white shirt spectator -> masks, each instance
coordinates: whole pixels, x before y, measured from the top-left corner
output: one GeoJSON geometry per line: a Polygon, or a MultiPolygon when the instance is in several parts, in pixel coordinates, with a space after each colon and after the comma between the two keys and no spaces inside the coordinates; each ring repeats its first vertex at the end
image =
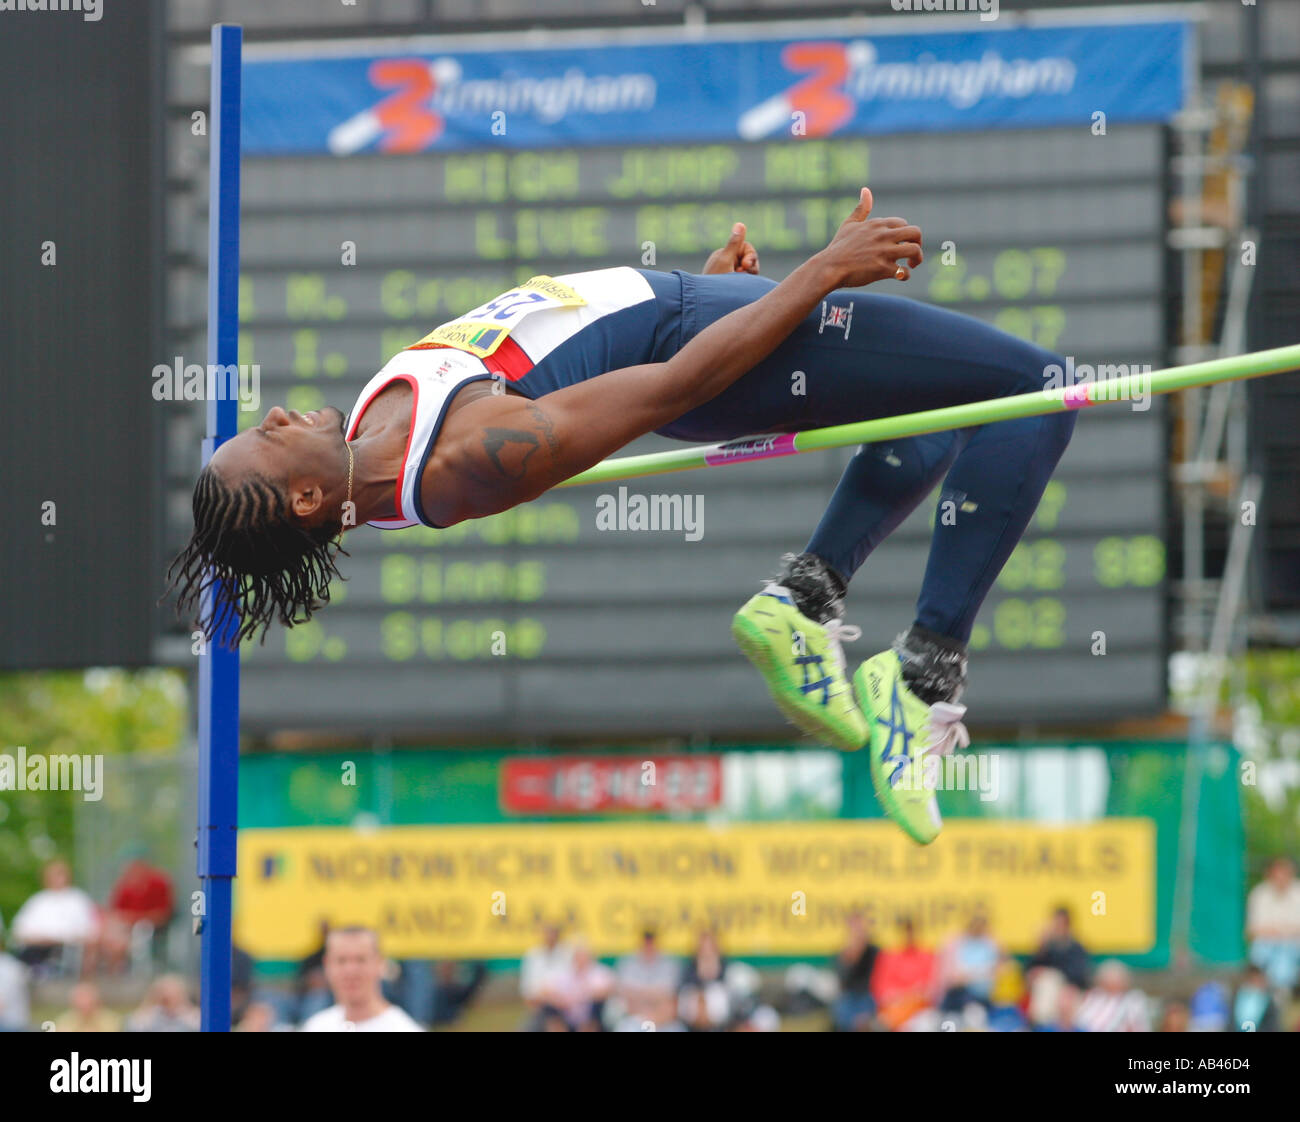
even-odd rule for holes
{"type": "Polygon", "coordinates": [[[613,989],[616,980],[613,970],[601,963],[592,961],[581,973],[575,968],[558,971],[550,977],[549,992],[552,999],[571,1024],[583,1024],[591,1018],[594,1004],[613,989]]]}
{"type": "Polygon", "coordinates": [[[364,1021],[348,1022],[342,1005],[336,1004],[313,1015],[302,1025],[301,1032],[341,1032],[346,1031],[369,1032],[421,1032],[425,1030],[397,1005],[390,1005],[381,1013],[364,1021]]]}
{"type": "Polygon", "coordinates": [[[86,892],[73,886],[60,889],[42,889],[35,893],[21,906],[13,921],[12,939],[17,944],[40,943],[74,944],[93,939],[98,932],[99,920],[94,902],[86,892]]]}
{"type": "Polygon", "coordinates": [[[1093,988],[1081,1001],[1075,1014],[1074,1023],[1080,1030],[1092,1032],[1151,1032],[1149,1012],[1146,995],[1136,989],[1118,993],[1093,988]]]}
{"type": "Polygon", "coordinates": [[[12,955],[0,951],[0,1029],[15,1031],[27,1030],[30,1023],[30,1006],[28,986],[28,972],[25,966],[12,955]]]}
{"type": "Polygon", "coordinates": [[[524,953],[520,967],[520,993],[525,1000],[532,1001],[540,1000],[545,993],[554,987],[556,979],[569,972],[572,960],[571,948],[563,943],[558,943],[550,950],[545,945],[533,948],[524,953]]]}
{"type": "Polygon", "coordinates": [[[1266,879],[1251,889],[1248,898],[1248,929],[1254,938],[1289,939],[1300,939],[1300,879],[1292,879],[1283,891],[1279,891],[1271,880],[1266,879]]]}

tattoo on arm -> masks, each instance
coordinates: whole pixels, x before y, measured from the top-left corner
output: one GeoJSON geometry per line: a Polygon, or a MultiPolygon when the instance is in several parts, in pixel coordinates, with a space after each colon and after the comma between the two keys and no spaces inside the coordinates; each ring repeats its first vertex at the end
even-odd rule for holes
{"type": "Polygon", "coordinates": [[[501,476],[511,479],[522,479],[525,475],[529,458],[535,453],[540,445],[539,439],[535,433],[517,429],[495,428],[485,428],[484,433],[483,449],[501,476]]]}
{"type": "Polygon", "coordinates": [[[545,438],[550,452],[553,457],[558,449],[558,439],[555,434],[553,423],[547,414],[534,402],[530,401],[526,407],[528,411],[537,421],[540,431],[545,438]]]}

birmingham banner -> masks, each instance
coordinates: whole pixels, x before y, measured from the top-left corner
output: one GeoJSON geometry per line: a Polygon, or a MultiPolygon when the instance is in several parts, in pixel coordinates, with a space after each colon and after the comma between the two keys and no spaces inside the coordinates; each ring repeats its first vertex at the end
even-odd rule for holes
{"type": "Polygon", "coordinates": [[[882,18],[879,33],[849,37],[720,39],[588,46],[503,45],[500,38],[450,40],[445,51],[414,40],[411,48],[341,53],[272,47],[249,53],[244,62],[243,144],[246,154],[329,153],[342,157],[365,152],[406,153],[441,150],[770,139],[795,136],[1073,126],[1086,136],[1097,124],[1165,121],[1181,107],[1189,75],[1190,27],[1181,21],[971,30],[918,33],[908,24],[882,18]]]}

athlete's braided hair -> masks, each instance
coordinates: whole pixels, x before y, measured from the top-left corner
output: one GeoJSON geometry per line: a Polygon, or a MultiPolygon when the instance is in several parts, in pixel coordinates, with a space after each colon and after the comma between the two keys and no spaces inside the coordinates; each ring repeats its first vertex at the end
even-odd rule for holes
{"type": "Polygon", "coordinates": [[[313,612],[329,602],[329,582],[340,574],[335,563],[339,553],[347,554],[337,540],[342,528],[341,520],[308,529],[296,524],[289,513],[287,497],[279,487],[261,474],[251,473],[237,486],[228,485],[208,464],[200,472],[193,496],[194,531],[189,542],[168,568],[169,590],[180,584],[176,613],[195,609],[194,625],[204,626],[208,638],[221,633],[233,614],[240,626],[231,638],[232,646],[262,630],[262,643],[274,619],[288,627],[309,621],[313,612]],[[213,620],[199,620],[203,594],[214,581],[224,582],[231,600],[221,599],[213,620]]]}

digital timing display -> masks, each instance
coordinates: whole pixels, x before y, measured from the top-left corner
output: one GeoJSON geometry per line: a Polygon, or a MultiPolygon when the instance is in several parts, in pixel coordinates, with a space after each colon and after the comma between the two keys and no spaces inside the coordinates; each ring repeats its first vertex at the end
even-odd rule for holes
{"type": "MultiPolygon", "coordinates": [[[[897,214],[923,227],[927,259],[908,284],[879,286],[973,315],[1084,363],[1162,364],[1163,206],[1161,129],[1122,127],[1099,139],[1075,129],[491,153],[247,158],[244,162],[240,361],[260,367],[262,408],[240,414],[247,426],[277,402],[302,411],[333,405],[347,412],[364,382],[401,347],[527,278],[623,265],[697,271],[738,219],[745,222],[765,274],[779,279],[827,242],[868,183],[878,216],[897,214]]],[[[274,630],[264,647],[246,647],[241,705],[244,730],[295,729],[526,741],[534,737],[644,735],[789,738],[793,736],[729,636],[730,616],[788,552],[804,548],[852,448],[782,460],[628,482],[560,491],[504,514],[444,530],[353,531],[333,603],[304,628],[274,630]],[[601,528],[597,502],[673,493],[700,500],[701,535],[601,528]]],[[[967,701],[980,723],[1084,719],[1159,711],[1164,699],[1164,418],[1159,398],[1086,410],[1028,533],[999,578],[978,620],[967,701]]],[[[865,633],[847,652],[852,664],[884,648],[912,619],[936,503],[934,495],[860,569],[850,591],[848,615],[865,633]]],[[[202,343],[203,274],[174,268],[172,320],[202,343]]],[[[188,489],[176,489],[174,537],[187,531],[188,489]]],[[[679,446],[650,436],[628,452],[679,446]]]]}

